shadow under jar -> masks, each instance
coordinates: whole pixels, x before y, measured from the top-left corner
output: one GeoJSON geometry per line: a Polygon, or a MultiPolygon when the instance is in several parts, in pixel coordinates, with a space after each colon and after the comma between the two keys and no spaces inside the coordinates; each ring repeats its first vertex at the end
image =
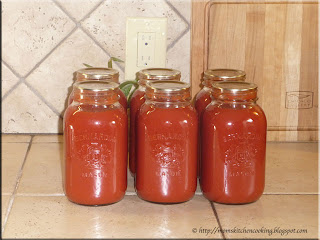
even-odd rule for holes
{"type": "MultiPolygon", "coordinates": [[[[76,82],[91,81],[108,81],[112,82],[119,83],[119,74],[118,70],[110,68],[84,68],[77,71],[76,72],[76,82]]],[[[126,110],[127,108],[127,99],[124,93],[119,89],[116,90],[119,96],[119,102],[126,110]]],[[[74,98],[74,91],[72,91],[68,99],[68,104],[69,106],[72,102],[74,98]]]]}
{"type": "Polygon", "coordinates": [[[64,137],[65,181],[64,186],[66,195],[70,201],[80,204],[87,205],[102,205],[114,203],[122,199],[125,193],[127,186],[127,115],[125,109],[120,105],[118,91],[119,84],[106,81],[87,81],[74,83],[74,100],[68,107],[64,116],[64,137]]]}
{"type": "Polygon", "coordinates": [[[195,192],[197,183],[197,151],[198,123],[197,114],[190,101],[191,100],[190,85],[184,82],[172,81],[155,81],[147,84],[146,93],[146,101],[141,107],[137,117],[137,155],[136,190],[139,197],[150,202],[161,203],[174,203],[185,202],[192,198],[195,192]]]}
{"type": "Polygon", "coordinates": [[[139,85],[138,89],[134,92],[130,101],[130,135],[129,158],[129,169],[132,175],[135,175],[136,171],[136,130],[136,116],[141,106],[145,101],[146,83],[156,81],[162,80],[173,81],[179,81],[181,77],[181,72],[177,70],[173,69],[161,68],[147,68],[149,69],[144,69],[138,72],[137,73],[137,77],[139,85]]]}
{"type": "Polygon", "coordinates": [[[201,188],[203,193],[206,198],[212,201],[228,204],[241,204],[253,202],[259,199],[264,190],[265,178],[266,129],[267,127],[266,117],[262,109],[256,104],[257,98],[257,87],[254,83],[240,82],[222,82],[213,84],[212,101],[207,107],[203,113],[201,124],[202,148],[201,146],[202,162],[200,181],[201,188]]]}

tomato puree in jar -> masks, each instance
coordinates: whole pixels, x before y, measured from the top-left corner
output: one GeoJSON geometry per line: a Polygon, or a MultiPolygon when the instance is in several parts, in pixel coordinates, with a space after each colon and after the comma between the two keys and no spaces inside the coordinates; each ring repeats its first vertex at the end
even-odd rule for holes
{"type": "Polygon", "coordinates": [[[255,84],[242,82],[222,82],[213,84],[213,101],[208,106],[203,113],[201,125],[202,133],[202,164],[200,182],[203,193],[205,197],[212,201],[229,204],[240,204],[254,202],[262,195],[264,189],[265,179],[266,128],[266,118],[262,109],[256,104],[257,96],[257,87],[255,84]]]}
{"type": "Polygon", "coordinates": [[[87,205],[103,205],[117,202],[122,199],[125,193],[127,184],[127,115],[125,110],[118,102],[119,97],[117,93],[118,85],[117,83],[102,81],[87,81],[74,84],[74,101],[68,107],[64,116],[64,137],[65,181],[64,186],[66,195],[70,201],[80,204],[87,205]]]}
{"type": "MultiPolygon", "coordinates": [[[[195,107],[197,111],[199,117],[199,121],[201,121],[201,117],[203,112],[207,106],[211,103],[211,99],[212,85],[213,83],[223,81],[245,81],[246,77],[246,73],[244,71],[233,69],[207,69],[203,74],[203,79],[202,83],[203,87],[197,94],[195,98],[195,107]]],[[[199,152],[198,161],[198,176],[200,176],[201,156],[200,146],[201,144],[201,136],[199,135],[199,145],[198,147],[199,149],[198,154],[199,152]]],[[[200,135],[201,133],[200,129],[199,128],[199,133],[200,135]]]]}
{"type": "Polygon", "coordinates": [[[177,203],[186,201],[192,198],[196,189],[197,179],[196,167],[197,161],[197,150],[198,124],[196,110],[191,106],[190,99],[190,87],[187,83],[172,81],[158,81],[149,83],[146,92],[146,102],[142,105],[137,117],[137,158],[136,189],[138,196],[145,200],[158,203],[177,203]]]}
{"type": "Polygon", "coordinates": [[[138,89],[134,92],[130,101],[130,135],[129,158],[129,169],[132,175],[135,175],[136,171],[136,143],[135,145],[136,139],[136,116],[141,106],[145,101],[145,96],[144,98],[146,88],[146,84],[148,81],[150,82],[162,80],[179,81],[181,76],[181,72],[177,70],[173,69],[161,68],[150,68],[141,70],[137,73],[137,77],[139,85],[138,89]]]}

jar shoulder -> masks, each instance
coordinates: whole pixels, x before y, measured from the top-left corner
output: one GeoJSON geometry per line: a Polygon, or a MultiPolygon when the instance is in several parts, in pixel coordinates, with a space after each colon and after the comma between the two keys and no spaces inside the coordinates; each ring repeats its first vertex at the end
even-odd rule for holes
{"type": "Polygon", "coordinates": [[[109,121],[114,120],[122,121],[127,119],[127,114],[125,110],[120,104],[121,103],[117,103],[110,106],[89,106],[73,104],[69,105],[64,114],[64,121],[74,121],[74,119],[86,119],[89,121],[96,119],[109,121]]]}
{"type": "Polygon", "coordinates": [[[204,98],[209,97],[210,99],[210,89],[209,89],[205,87],[204,87],[196,94],[195,99],[195,101],[197,101],[201,99],[202,98],[204,98]]]}
{"type": "Polygon", "coordinates": [[[225,104],[214,101],[212,103],[207,106],[203,113],[203,118],[206,119],[212,119],[221,118],[228,119],[236,121],[241,121],[239,120],[250,118],[255,119],[259,119],[262,121],[266,123],[266,117],[264,112],[262,108],[257,104],[240,104],[237,106],[232,106],[229,104],[225,104]]]}
{"type": "Polygon", "coordinates": [[[141,107],[139,113],[139,117],[146,119],[152,119],[150,118],[161,119],[191,119],[195,121],[197,121],[197,113],[194,107],[190,104],[186,106],[182,107],[172,108],[161,108],[154,106],[155,105],[144,103],[141,107]]]}

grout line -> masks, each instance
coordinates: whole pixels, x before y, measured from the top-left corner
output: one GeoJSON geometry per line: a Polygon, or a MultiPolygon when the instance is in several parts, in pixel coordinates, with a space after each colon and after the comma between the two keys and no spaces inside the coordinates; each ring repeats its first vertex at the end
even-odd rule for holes
{"type": "Polygon", "coordinates": [[[59,43],[52,49],[31,69],[24,77],[26,79],[28,78],[31,73],[41,65],[53,52],[64,43],[64,41],[74,33],[78,27],[76,25],[59,43]]]}
{"type": "MultiPolygon", "coordinates": [[[[213,202],[208,200],[210,202],[211,206],[212,209],[218,223],[220,230],[221,230],[223,229],[221,223],[219,219],[218,214],[216,210],[213,202]]],[[[227,239],[226,238],[223,231],[221,231],[221,236],[222,234],[223,239],[227,239]]]]}
{"type": "Polygon", "coordinates": [[[6,92],[2,98],[2,102],[3,101],[18,87],[18,85],[22,84],[22,80],[20,78],[19,81],[10,88],[7,92],[7,94],[6,92]]]}
{"type": "Polygon", "coordinates": [[[2,59],[2,63],[14,74],[17,78],[21,79],[23,77],[18,73],[7,63],[2,59]]]}
{"type": "Polygon", "coordinates": [[[98,4],[97,2],[97,5],[92,8],[82,19],[81,18],[79,22],[81,22],[88,18],[89,18],[90,15],[101,5],[105,2],[105,0],[101,0],[98,4]]]}
{"type": "Polygon", "coordinates": [[[24,84],[44,103],[48,107],[59,117],[60,117],[60,114],[57,109],[53,106],[35,89],[32,85],[25,81],[24,80],[24,84]]]}
{"type": "Polygon", "coordinates": [[[65,194],[63,193],[52,193],[54,194],[46,193],[17,193],[16,196],[32,197],[43,197],[58,196],[65,196],[65,194]]]}
{"type": "MultiPolygon", "coordinates": [[[[99,7],[104,3],[104,0],[101,1],[88,12],[82,19],[78,21],[70,15],[68,11],[59,3],[55,0],[53,0],[54,3],[75,23],[77,27],[83,31],[103,52],[110,58],[111,56],[102,46],[81,24],[81,22],[82,22],[86,19],[99,7]]],[[[113,62],[113,64],[115,64],[120,68],[122,72],[124,72],[124,68],[117,62],[113,62]]]]}
{"type": "MultiPolygon", "coordinates": [[[[165,1],[170,8],[184,21],[187,26],[187,27],[172,43],[167,46],[167,51],[174,47],[175,44],[188,32],[189,32],[190,28],[190,24],[188,20],[180,13],[180,11],[175,8],[172,4],[172,3],[169,2],[169,0],[165,0],[165,1]]],[[[191,6],[191,1],[190,3],[190,8],[191,6]]]]}
{"type": "Polygon", "coordinates": [[[24,158],[24,159],[17,177],[15,187],[13,192],[10,198],[10,199],[6,213],[3,224],[2,229],[2,233],[3,233],[11,211],[17,190],[22,176],[23,170],[25,164],[31,148],[33,140],[33,136],[32,135],[24,158]]]}
{"type": "MultiPolygon", "coordinates": [[[[93,41],[94,41],[95,44],[106,54],[107,54],[108,57],[111,57],[111,53],[110,55],[107,50],[105,50],[101,44],[87,31],[84,27],[80,25],[79,28],[93,41]]],[[[124,71],[124,67],[119,64],[118,62],[113,62],[113,64],[115,64],[120,68],[123,73],[124,71]]]]}

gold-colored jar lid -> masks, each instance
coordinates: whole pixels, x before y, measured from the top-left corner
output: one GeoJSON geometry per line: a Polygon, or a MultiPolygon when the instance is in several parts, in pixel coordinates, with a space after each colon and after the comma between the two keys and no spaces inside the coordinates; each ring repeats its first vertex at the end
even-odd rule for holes
{"type": "Polygon", "coordinates": [[[136,75],[138,80],[175,80],[179,81],[181,77],[181,72],[178,70],[166,68],[147,68],[149,69],[144,69],[139,71],[136,75]]]}
{"type": "Polygon", "coordinates": [[[232,81],[223,81],[219,82],[216,82],[212,84],[212,87],[214,91],[216,90],[221,92],[222,93],[231,93],[244,92],[248,91],[257,90],[257,85],[253,83],[246,82],[232,81]]]}
{"type": "Polygon", "coordinates": [[[77,81],[94,80],[106,80],[116,82],[118,82],[119,74],[118,70],[110,68],[84,68],[77,71],[76,70],[76,75],[77,81]]]}
{"type": "Polygon", "coordinates": [[[152,82],[148,82],[147,85],[147,92],[148,90],[154,93],[175,93],[183,91],[190,91],[190,84],[188,83],[177,81],[156,81],[152,82]]]}
{"type": "Polygon", "coordinates": [[[204,80],[221,81],[243,81],[246,79],[246,75],[245,71],[234,69],[209,69],[204,72],[204,77],[203,75],[204,80]]]}
{"type": "Polygon", "coordinates": [[[79,89],[81,91],[91,91],[98,92],[111,91],[115,90],[119,88],[119,84],[114,82],[108,81],[84,81],[82,82],[78,82],[74,84],[74,88],[77,89],[79,89]]]}

